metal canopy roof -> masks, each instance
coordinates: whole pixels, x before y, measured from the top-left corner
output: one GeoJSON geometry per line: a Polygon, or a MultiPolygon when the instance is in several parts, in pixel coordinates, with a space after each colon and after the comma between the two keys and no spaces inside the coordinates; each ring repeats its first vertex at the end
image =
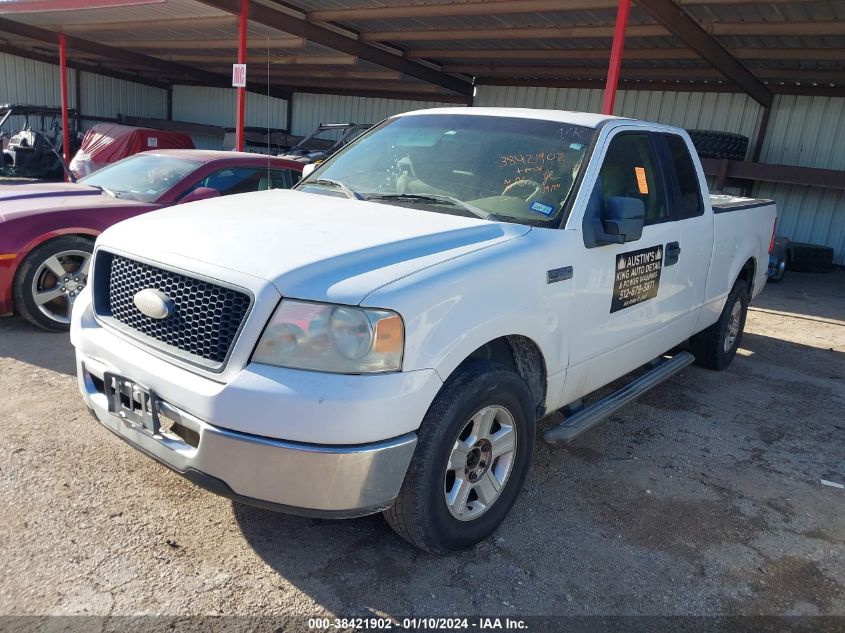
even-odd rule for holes
{"type": "MultiPolygon", "coordinates": [[[[249,0],[249,88],[267,93],[269,74],[270,93],[284,97],[292,91],[383,96],[464,102],[472,95],[472,83],[572,87],[604,87],[617,2],[611,0],[249,0]]],[[[718,0],[635,0],[628,25],[620,87],[650,90],[744,91],[767,106],[773,93],[845,94],[845,1],[718,0]]],[[[50,61],[56,58],[58,32],[68,34],[70,66],[161,86],[177,83],[229,86],[232,63],[236,61],[238,0],[146,0],[142,5],[126,0],[55,0],[50,3],[32,0],[0,1],[0,51],[50,61]],[[31,2],[52,10],[24,11],[31,2]]]]}

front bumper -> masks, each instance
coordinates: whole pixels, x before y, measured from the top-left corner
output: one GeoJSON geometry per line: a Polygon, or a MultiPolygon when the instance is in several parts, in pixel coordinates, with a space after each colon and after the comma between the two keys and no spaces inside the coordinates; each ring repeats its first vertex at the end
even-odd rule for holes
{"type": "Polygon", "coordinates": [[[272,367],[250,363],[239,369],[230,362],[229,377],[216,380],[168,362],[94,320],[90,303],[90,293],[87,288],[75,302],[70,338],[76,349],[78,385],[87,406],[101,423],[136,448],[196,483],[226,496],[296,514],[343,517],[363,515],[389,507],[398,494],[416,444],[416,430],[442,383],[434,370],[428,370],[372,375],[339,375],[272,367]],[[176,435],[153,433],[111,414],[103,381],[107,372],[128,378],[157,395],[165,417],[180,425],[176,435]]]}
{"type": "Polygon", "coordinates": [[[299,515],[342,518],[366,515],[386,509],[397,496],[417,442],[416,434],[411,433],[382,442],[351,446],[324,446],[291,442],[231,431],[213,426],[164,401],[159,403],[160,414],[174,424],[168,431],[154,434],[110,412],[102,381],[103,376],[80,364],[80,380],[86,403],[92,413],[103,425],[137,449],[197,484],[218,494],[250,504],[299,515]]]}

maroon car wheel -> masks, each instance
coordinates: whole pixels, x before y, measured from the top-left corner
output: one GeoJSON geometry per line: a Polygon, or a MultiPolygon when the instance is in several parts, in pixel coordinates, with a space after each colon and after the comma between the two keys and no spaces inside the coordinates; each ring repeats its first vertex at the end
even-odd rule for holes
{"type": "Polygon", "coordinates": [[[42,329],[53,331],[66,331],[69,327],[72,308],[75,299],[87,284],[94,241],[78,236],[63,236],[46,242],[32,251],[23,262],[16,276],[14,288],[15,305],[21,316],[42,329]]]}

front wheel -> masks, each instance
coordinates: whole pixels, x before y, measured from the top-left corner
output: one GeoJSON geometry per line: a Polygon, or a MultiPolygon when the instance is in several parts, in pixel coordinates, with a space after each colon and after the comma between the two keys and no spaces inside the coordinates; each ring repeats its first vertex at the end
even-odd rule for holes
{"type": "Polygon", "coordinates": [[[472,361],[459,368],[448,381],[429,409],[420,428],[415,454],[396,502],[384,515],[389,525],[404,539],[426,551],[439,554],[469,548],[492,534],[510,511],[521,489],[530,466],[535,434],[535,409],[529,388],[520,376],[505,366],[487,361],[472,361]]]}
{"type": "Polygon", "coordinates": [[[68,331],[73,303],[88,281],[91,254],[93,250],[93,241],[79,236],[63,236],[48,241],[32,250],[20,265],[14,284],[14,302],[19,313],[27,320],[43,329],[51,331],[68,331]]]}

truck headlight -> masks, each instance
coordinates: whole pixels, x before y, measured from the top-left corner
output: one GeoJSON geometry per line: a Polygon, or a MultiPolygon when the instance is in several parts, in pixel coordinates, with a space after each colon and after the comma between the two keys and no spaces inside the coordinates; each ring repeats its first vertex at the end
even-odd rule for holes
{"type": "Polygon", "coordinates": [[[399,315],[389,310],[369,309],[284,299],[273,314],[252,356],[254,362],[282,367],[351,374],[400,371],[404,344],[404,326],[399,315]]]}

